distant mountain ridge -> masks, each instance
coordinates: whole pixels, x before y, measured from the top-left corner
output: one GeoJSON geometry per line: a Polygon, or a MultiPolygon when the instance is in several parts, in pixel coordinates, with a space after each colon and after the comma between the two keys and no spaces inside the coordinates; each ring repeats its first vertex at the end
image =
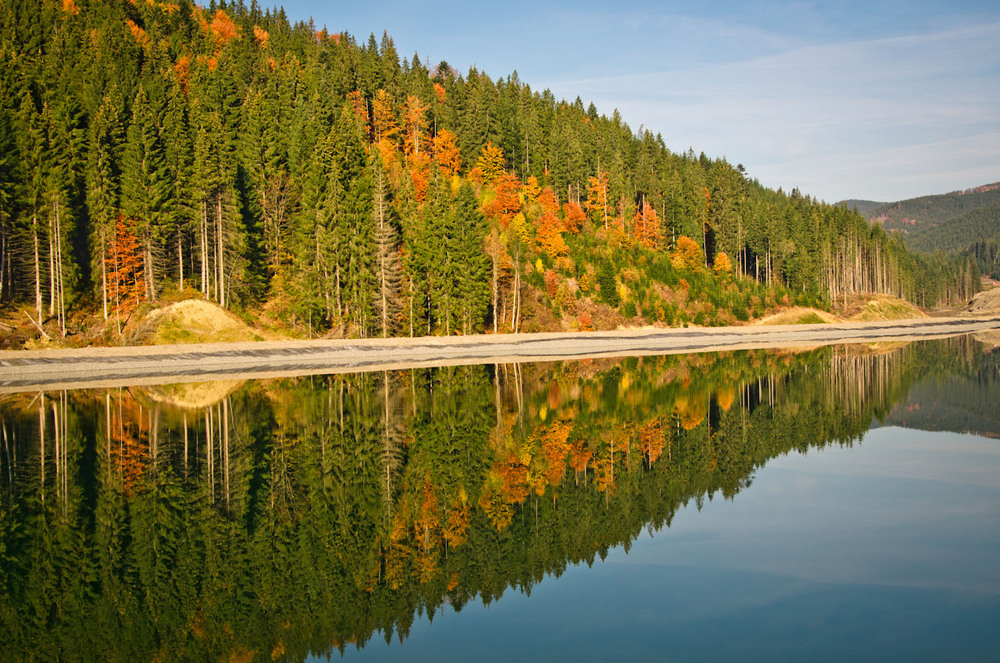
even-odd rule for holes
{"type": "Polygon", "coordinates": [[[890,204],[884,202],[867,200],[853,199],[849,199],[840,202],[837,204],[847,209],[853,209],[867,218],[869,212],[875,209],[890,204]]]}
{"type": "Polygon", "coordinates": [[[1000,181],[963,190],[888,203],[860,200],[847,200],[838,204],[850,209],[855,209],[871,223],[880,223],[887,231],[895,231],[901,234],[909,249],[929,253],[940,251],[955,253],[967,251],[975,256],[981,272],[1000,277],[1000,181]]]}
{"type": "MultiPolygon", "coordinates": [[[[944,194],[926,196],[889,203],[883,203],[864,209],[858,205],[858,211],[871,221],[878,221],[888,230],[899,230],[910,232],[916,228],[927,225],[937,225],[947,223],[981,208],[1000,203],[1000,181],[960,191],[956,191],[944,194]]],[[[863,203],[867,201],[848,201],[863,203]]]]}
{"type": "Polygon", "coordinates": [[[1000,413],[997,409],[993,390],[1000,379],[1000,354],[992,352],[984,355],[979,369],[969,376],[952,376],[937,380],[929,380],[914,387],[905,401],[895,406],[881,425],[932,431],[949,431],[959,433],[969,433],[985,437],[1000,439],[1000,413]]]}

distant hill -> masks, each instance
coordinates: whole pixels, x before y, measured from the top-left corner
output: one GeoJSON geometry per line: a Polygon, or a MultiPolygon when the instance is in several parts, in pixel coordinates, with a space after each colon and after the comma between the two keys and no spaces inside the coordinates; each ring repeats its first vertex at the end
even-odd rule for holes
{"type": "Polygon", "coordinates": [[[996,405],[995,390],[1000,378],[1000,353],[994,352],[983,354],[979,368],[970,376],[954,376],[928,381],[913,387],[906,401],[897,405],[881,423],[885,425],[932,431],[948,431],[973,434],[1000,439],[1000,411],[996,405]]]}
{"type": "Polygon", "coordinates": [[[938,250],[948,251],[965,250],[971,243],[1000,239],[1000,200],[939,223],[915,225],[908,235],[906,242],[911,249],[926,252],[932,252],[938,250]]]}
{"type": "Polygon", "coordinates": [[[995,278],[1000,276],[1000,181],[962,191],[922,197],[890,203],[877,203],[873,205],[870,201],[848,200],[839,204],[849,209],[854,208],[871,222],[880,223],[886,230],[899,232],[911,250],[929,253],[937,252],[956,253],[967,251],[975,255],[980,271],[995,278]]]}
{"type": "Polygon", "coordinates": [[[883,204],[864,210],[859,205],[858,210],[870,221],[878,221],[886,230],[899,230],[906,234],[912,234],[914,230],[927,226],[947,224],[961,217],[984,207],[1000,204],[1000,182],[961,191],[927,196],[883,204]]]}
{"type": "Polygon", "coordinates": [[[850,199],[839,202],[838,205],[850,210],[855,210],[867,218],[870,211],[890,204],[884,202],[865,200],[850,199]]]}

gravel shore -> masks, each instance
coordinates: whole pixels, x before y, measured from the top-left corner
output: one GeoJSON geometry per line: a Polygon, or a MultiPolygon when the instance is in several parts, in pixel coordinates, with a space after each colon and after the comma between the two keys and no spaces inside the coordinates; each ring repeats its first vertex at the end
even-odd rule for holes
{"type": "Polygon", "coordinates": [[[833,344],[912,341],[1000,329],[1000,316],[976,318],[939,318],[878,322],[701,328],[644,329],[591,332],[404,338],[257,342],[19,351],[0,351],[0,393],[202,381],[207,380],[392,370],[432,366],[549,361],[602,357],[656,355],[743,349],[808,347],[833,344]]]}

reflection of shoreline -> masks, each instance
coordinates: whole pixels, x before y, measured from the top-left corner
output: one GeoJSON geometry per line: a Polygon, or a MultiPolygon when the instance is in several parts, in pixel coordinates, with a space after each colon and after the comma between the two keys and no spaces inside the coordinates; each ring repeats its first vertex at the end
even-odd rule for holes
{"type": "Polygon", "coordinates": [[[201,410],[217,403],[227,396],[231,394],[244,384],[244,380],[225,380],[223,381],[212,381],[166,385],[152,385],[142,390],[153,402],[168,404],[182,409],[195,410],[201,410]]]}
{"type": "Polygon", "coordinates": [[[599,332],[464,336],[388,339],[361,339],[271,342],[0,352],[0,393],[30,392],[39,388],[65,389],[195,382],[216,379],[243,379],[478,364],[534,362],[603,357],[643,356],[748,349],[808,347],[846,343],[901,342],[937,338],[1000,329],[1000,317],[973,319],[942,318],[866,323],[626,330],[599,332]]]}

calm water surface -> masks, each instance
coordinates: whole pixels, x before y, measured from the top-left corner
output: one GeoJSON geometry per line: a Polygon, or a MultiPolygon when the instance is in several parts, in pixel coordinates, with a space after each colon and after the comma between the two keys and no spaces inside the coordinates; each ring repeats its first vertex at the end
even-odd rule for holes
{"type": "Polygon", "coordinates": [[[809,353],[753,352],[527,366],[481,367],[209,385],[4,396],[0,436],[0,651],[4,660],[624,660],[1000,660],[1000,605],[1000,359],[969,338],[892,348],[830,348],[809,353]]]}

